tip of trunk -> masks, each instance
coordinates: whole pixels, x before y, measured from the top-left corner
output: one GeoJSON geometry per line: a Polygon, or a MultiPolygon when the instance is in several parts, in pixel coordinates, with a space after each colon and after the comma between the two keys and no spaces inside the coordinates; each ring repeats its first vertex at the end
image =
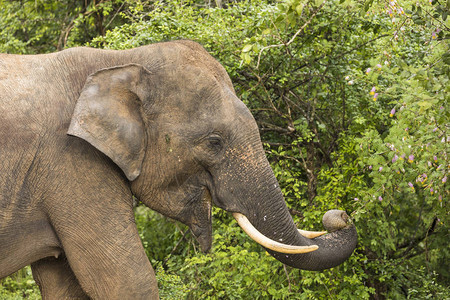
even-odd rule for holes
{"type": "MultiPolygon", "coordinates": [[[[269,249],[268,252],[278,260],[292,267],[307,270],[318,271],[335,267],[342,263],[350,257],[356,247],[358,238],[356,229],[348,215],[343,210],[330,210],[323,215],[323,222],[325,229],[330,233],[324,234],[315,232],[311,237],[305,237],[297,229],[291,218],[282,226],[285,226],[283,239],[283,243],[299,246],[308,246],[317,245],[318,249],[310,253],[296,254],[288,254],[275,251],[269,249]],[[286,231],[293,231],[287,236],[286,231]]],[[[273,230],[266,228],[258,228],[263,234],[267,234],[272,239],[279,240],[279,237],[273,235],[273,230]]],[[[279,224],[272,224],[272,226],[279,226],[279,224]]]]}

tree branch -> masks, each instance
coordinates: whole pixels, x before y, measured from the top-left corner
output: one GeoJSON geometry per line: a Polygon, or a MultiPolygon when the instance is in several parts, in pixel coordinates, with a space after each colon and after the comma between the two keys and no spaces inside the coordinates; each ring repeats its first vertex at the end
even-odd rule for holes
{"type": "Polygon", "coordinates": [[[432,223],[426,232],[425,232],[420,236],[416,237],[409,241],[405,242],[402,244],[397,246],[398,249],[408,248],[400,254],[396,256],[393,257],[396,258],[404,258],[404,260],[410,257],[409,252],[418,245],[418,244],[429,236],[435,233],[435,229],[437,224],[437,217],[435,217],[432,222],[432,223]]]}
{"type": "Polygon", "coordinates": [[[259,68],[261,56],[263,51],[272,48],[280,47],[285,46],[289,46],[295,39],[304,29],[312,20],[322,8],[325,4],[326,0],[313,12],[311,16],[302,26],[287,43],[278,44],[266,46],[261,49],[258,55],[258,59],[256,69],[258,69],[259,68]]]}

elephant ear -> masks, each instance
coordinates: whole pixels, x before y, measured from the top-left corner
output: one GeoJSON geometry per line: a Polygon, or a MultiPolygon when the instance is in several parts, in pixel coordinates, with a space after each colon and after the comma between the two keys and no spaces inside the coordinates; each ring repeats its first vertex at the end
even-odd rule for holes
{"type": "Polygon", "coordinates": [[[119,166],[130,181],[134,180],[140,173],[147,143],[145,126],[142,113],[143,107],[142,102],[148,95],[147,88],[150,72],[140,65],[132,64],[101,70],[89,76],[76,104],[67,134],[84,139],[106,155],[119,166]]]}

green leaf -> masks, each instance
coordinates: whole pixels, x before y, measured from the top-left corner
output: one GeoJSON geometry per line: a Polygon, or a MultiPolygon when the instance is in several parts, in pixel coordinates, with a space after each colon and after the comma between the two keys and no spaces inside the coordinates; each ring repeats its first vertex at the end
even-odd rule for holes
{"type": "Polygon", "coordinates": [[[369,10],[373,3],[373,0],[370,0],[366,1],[366,2],[364,6],[364,12],[367,12],[369,10]]]}
{"type": "Polygon", "coordinates": [[[431,103],[427,101],[423,101],[416,103],[421,107],[421,111],[429,109],[431,106],[432,108],[432,103],[431,103]]]}
{"type": "Polygon", "coordinates": [[[304,4],[300,4],[296,6],[296,11],[298,15],[301,15],[304,7],[304,4]]]}
{"type": "Polygon", "coordinates": [[[247,53],[245,52],[249,52],[252,48],[253,46],[252,44],[248,44],[244,46],[242,50],[242,52],[247,53]]]}
{"type": "Polygon", "coordinates": [[[243,58],[244,63],[248,65],[249,63],[250,65],[251,60],[252,60],[250,55],[247,51],[247,53],[242,53],[241,56],[242,60],[243,58]]]}
{"type": "Polygon", "coordinates": [[[450,65],[450,53],[446,53],[444,54],[443,54],[442,58],[444,63],[448,65],[450,65]]]}
{"type": "Polygon", "coordinates": [[[315,0],[315,2],[316,6],[320,6],[324,1],[325,0],[315,0]]]}

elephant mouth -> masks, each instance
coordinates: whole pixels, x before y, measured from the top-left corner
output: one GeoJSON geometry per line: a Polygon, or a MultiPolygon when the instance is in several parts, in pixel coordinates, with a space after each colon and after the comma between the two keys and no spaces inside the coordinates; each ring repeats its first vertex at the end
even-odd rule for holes
{"type": "Polygon", "coordinates": [[[212,215],[211,217],[212,209],[212,198],[210,193],[208,189],[206,187],[202,188],[202,189],[198,198],[199,203],[196,203],[196,206],[190,218],[189,227],[194,236],[198,242],[200,246],[202,252],[206,253],[211,249],[212,245],[212,215]]]}
{"type": "MultiPolygon", "coordinates": [[[[279,253],[294,254],[298,254],[311,252],[316,250],[319,248],[317,245],[303,246],[299,246],[287,245],[273,240],[267,237],[258,231],[250,222],[245,215],[234,212],[233,216],[241,228],[256,242],[268,249],[275,251],[279,253]]],[[[307,231],[298,229],[299,233],[304,236],[308,238],[312,238],[317,237],[328,232],[324,231],[319,232],[313,231],[307,231]]]]}
{"type": "Polygon", "coordinates": [[[206,232],[206,230],[194,224],[190,225],[190,227],[193,234],[200,246],[201,251],[205,253],[209,252],[212,246],[212,233],[206,232]]]}

